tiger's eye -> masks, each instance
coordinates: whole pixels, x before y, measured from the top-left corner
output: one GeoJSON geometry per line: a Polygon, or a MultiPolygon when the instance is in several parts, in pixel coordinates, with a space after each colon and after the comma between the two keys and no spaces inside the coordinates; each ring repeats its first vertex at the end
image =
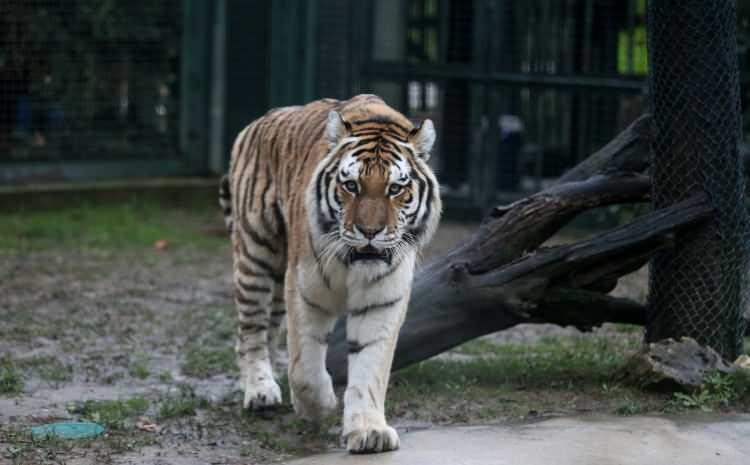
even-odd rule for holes
{"type": "Polygon", "coordinates": [[[388,191],[389,195],[393,195],[393,196],[397,195],[403,190],[403,186],[398,184],[391,184],[388,189],[388,191]]]}
{"type": "Polygon", "coordinates": [[[357,191],[358,187],[356,182],[352,181],[348,181],[343,184],[343,185],[346,190],[352,193],[357,193],[357,191]]]}

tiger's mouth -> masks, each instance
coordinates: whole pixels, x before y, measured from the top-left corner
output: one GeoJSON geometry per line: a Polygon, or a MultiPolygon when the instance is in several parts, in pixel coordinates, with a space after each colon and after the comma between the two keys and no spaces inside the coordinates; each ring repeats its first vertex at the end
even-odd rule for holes
{"type": "Polygon", "coordinates": [[[369,245],[368,246],[357,248],[351,248],[349,255],[349,261],[350,263],[370,261],[381,261],[389,265],[391,262],[392,254],[390,249],[383,249],[379,250],[369,245]]]}

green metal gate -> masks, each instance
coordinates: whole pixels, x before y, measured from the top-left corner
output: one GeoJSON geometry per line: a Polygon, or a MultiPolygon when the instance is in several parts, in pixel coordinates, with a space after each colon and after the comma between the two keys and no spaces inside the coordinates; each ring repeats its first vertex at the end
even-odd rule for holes
{"type": "Polygon", "coordinates": [[[646,108],[645,0],[529,0],[524,2],[492,0],[370,0],[353,11],[354,19],[368,23],[358,43],[363,48],[354,55],[362,56],[359,90],[377,93],[414,119],[432,118],[441,132],[435,163],[448,204],[483,208],[542,188],[581,158],[595,151],[646,108]]]}

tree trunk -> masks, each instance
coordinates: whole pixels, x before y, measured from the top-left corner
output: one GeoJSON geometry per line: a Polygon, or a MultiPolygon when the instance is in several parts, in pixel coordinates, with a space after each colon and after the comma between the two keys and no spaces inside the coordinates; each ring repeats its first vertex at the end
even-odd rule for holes
{"type": "MultiPolygon", "coordinates": [[[[550,188],[506,206],[497,207],[491,211],[470,239],[421,269],[415,278],[408,313],[400,334],[393,365],[395,370],[428,358],[474,338],[526,322],[547,322],[588,328],[606,322],[641,323],[645,321],[645,308],[636,302],[607,295],[620,277],[642,266],[656,250],[669,246],[676,231],[691,227],[708,218],[712,211],[706,194],[698,194],[668,208],[651,212],[626,225],[584,241],[557,247],[540,247],[543,243],[579,214],[592,208],[647,200],[651,188],[648,176],[649,160],[650,117],[646,115],[637,120],[610,143],[572,169],[550,188]]],[[[327,364],[336,383],[346,381],[347,351],[344,321],[339,321],[332,335],[327,364]]]]}

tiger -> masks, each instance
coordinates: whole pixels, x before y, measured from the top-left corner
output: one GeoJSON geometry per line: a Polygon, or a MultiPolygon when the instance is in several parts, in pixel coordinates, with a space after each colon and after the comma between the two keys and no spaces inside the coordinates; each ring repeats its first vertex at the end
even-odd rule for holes
{"type": "Polygon", "coordinates": [[[236,352],[245,409],[260,410],[279,405],[283,401],[279,384],[286,363],[292,404],[297,416],[318,421],[337,410],[337,398],[325,362],[330,335],[338,318],[345,315],[348,352],[347,385],[344,392],[342,442],[350,453],[382,452],[399,448],[399,435],[386,421],[384,409],[396,339],[405,317],[418,255],[436,231],[442,210],[438,183],[428,163],[436,137],[434,124],[427,118],[417,126],[375,95],[359,95],[347,100],[323,99],[306,104],[273,109],[244,128],[234,140],[229,169],[220,184],[220,201],[231,236],[233,251],[233,286],[237,317],[236,352]],[[280,348],[285,331],[288,356],[280,348]]]}

